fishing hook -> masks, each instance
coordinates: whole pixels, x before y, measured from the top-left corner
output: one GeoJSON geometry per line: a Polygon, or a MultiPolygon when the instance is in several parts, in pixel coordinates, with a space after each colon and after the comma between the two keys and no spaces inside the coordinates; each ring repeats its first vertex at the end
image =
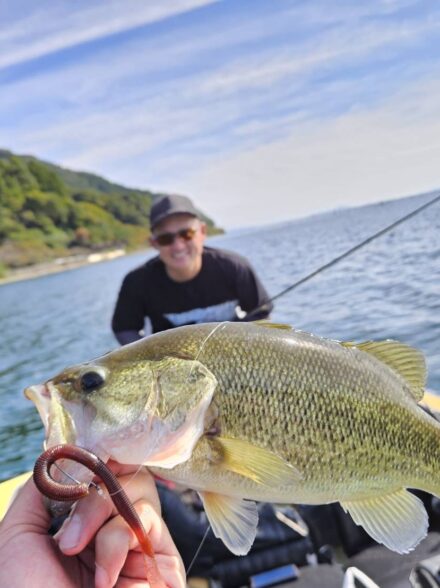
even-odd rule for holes
{"type": "Polygon", "coordinates": [[[33,473],[34,482],[40,492],[51,499],[61,501],[76,501],[88,495],[90,486],[84,482],[76,484],[65,484],[57,482],[51,477],[50,468],[58,459],[68,459],[81,464],[89,469],[98,476],[106,487],[119,513],[128,524],[135,534],[138,540],[145,557],[147,579],[152,588],[166,588],[166,585],[159,572],[152,545],[139,516],[130,500],[115,476],[103,461],[91,452],[83,448],[66,444],[52,447],[43,452],[36,461],[33,473]]]}

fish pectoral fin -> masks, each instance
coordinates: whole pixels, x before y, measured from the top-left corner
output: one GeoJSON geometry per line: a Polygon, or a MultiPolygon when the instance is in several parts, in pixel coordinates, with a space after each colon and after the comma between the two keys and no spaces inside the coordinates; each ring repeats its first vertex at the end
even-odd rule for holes
{"type": "Polygon", "coordinates": [[[424,357],[420,351],[400,342],[392,340],[384,341],[367,341],[359,343],[347,342],[341,344],[346,347],[355,347],[373,356],[385,364],[399,374],[408,384],[415,399],[419,402],[423,399],[426,376],[426,365],[424,357]]]}
{"type": "Polygon", "coordinates": [[[204,505],[205,511],[213,530],[215,536],[223,541],[227,548],[236,555],[246,555],[249,551],[254,541],[256,534],[258,522],[258,512],[255,502],[210,492],[201,492],[200,496],[204,505]]]}
{"type": "Polygon", "coordinates": [[[218,464],[222,467],[238,474],[251,479],[256,483],[269,486],[287,486],[296,484],[302,477],[300,472],[296,468],[274,453],[266,449],[258,447],[244,440],[222,437],[214,438],[219,447],[221,459],[218,464]]]}
{"type": "Polygon", "coordinates": [[[427,535],[428,525],[428,517],[422,501],[404,488],[393,493],[361,500],[345,501],[341,502],[342,508],[351,515],[355,523],[362,526],[370,536],[378,542],[383,544],[390,549],[401,554],[410,552],[427,535]]]}

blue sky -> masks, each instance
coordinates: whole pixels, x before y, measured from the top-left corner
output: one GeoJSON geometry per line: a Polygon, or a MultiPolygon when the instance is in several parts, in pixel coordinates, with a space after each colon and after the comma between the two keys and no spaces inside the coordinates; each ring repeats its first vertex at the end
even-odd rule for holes
{"type": "Polygon", "coordinates": [[[128,186],[188,194],[209,215],[226,228],[285,220],[336,207],[366,203],[440,188],[440,3],[436,0],[331,0],[226,0],[102,0],[18,0],[0,2],[0,147],[36,156],[74,169],[91,171],[128,186]]]}

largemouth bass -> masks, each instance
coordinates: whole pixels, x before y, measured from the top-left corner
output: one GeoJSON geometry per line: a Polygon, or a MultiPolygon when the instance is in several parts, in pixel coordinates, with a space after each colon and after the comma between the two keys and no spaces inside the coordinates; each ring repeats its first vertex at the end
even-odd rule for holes
{"type": "Polygon", "coordinates": [[[144,464],[162,477],[198,490],[214,532],[234,554],[246,554],[255,539],[258,517],[255,501],[318,504],[338,502],[375,540],[400,553],[409,552],[427,534],[428,518],[422,502],[406,488],[420,489],[440,496],[440,424],[418,406],[424,392],[426,372],[423,354],[397,341],[344,343],[324,339],[279,325],[248,323],[215,323],[186,326],[159,333],[80,365],[68,368],[42,385],[28,387],[24,393],[35,402],[46,428],[46,448],[61,443],[73,443],[91,450],[104,460],[110,457],[122,463],[144,464]]]}

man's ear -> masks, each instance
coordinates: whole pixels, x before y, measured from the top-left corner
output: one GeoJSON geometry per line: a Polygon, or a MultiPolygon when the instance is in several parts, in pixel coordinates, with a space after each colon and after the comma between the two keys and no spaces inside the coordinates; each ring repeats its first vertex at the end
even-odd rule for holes
{"type": "Polygon", "coordinates": [[[148,240],[149,240],[149,242],[150,246],[157,250],[158,250],[158,247],[153,237],[151,235],[148,240]]]}
{"type": "Polygon", "coordinates": [[[203,236],[206,236],[207,234],[207,227],[206,223],[202,222],[200,222],[200,229],[203,236]]]}

